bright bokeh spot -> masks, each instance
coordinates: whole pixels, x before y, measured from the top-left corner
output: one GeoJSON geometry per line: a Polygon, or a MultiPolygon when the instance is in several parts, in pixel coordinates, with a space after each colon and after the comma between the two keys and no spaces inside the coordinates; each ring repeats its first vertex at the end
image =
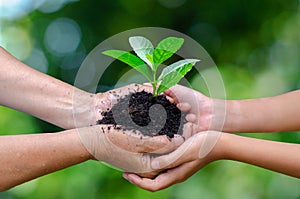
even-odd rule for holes
{"type": "Polygon", "coordinates": [[[27,14],[41,5],[45,0],[0,0],[0,18],[9,19],[13,19],[21,17],[27,14]]]}
{"type": "Polygon", "coordinates": [[[76,50],[81,40],[81,31],[79,26],[78,25],[75,21],[68,18],[59,18],[50,23],[46,30],[44,42],[48,50],[53,54],[60,57],[73,52],[76,50]]]}
{"type": "Polygon", "coordinates": [[[17,58],[21,60],[22,60],[26,59],[29,55],[31,51],[32,48],[32,44],[30,36],[28,30],[22,27],[18,26],[9,26],[4,28],[3,27],[2,36],[2,44],[4,48],[17,58]]]}
{"type": "Polygon", "coordinates": [[[16,19],[24,16],[37,9],[38,9],[43,12],[48,13],[56,12],[57,11],[67,4],[71,2],[75,2],[79,0],[0,0],[0,18],[12,20],[12,19],[16,19]]]}
{"type": "Polygon", "coordinates": [[[25,63],[33,68],[34,68],[39,71],[45,73],[47,73],[48,69],[48,62],[43,51],[39,49],[34,48],[31,52],[29,56],[24,61],[25,63]]]}

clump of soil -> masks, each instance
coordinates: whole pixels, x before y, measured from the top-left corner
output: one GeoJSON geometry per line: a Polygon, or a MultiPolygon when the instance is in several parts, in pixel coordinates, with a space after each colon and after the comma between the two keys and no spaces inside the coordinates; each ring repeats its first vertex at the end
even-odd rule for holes
{"type": "Polygon", "coordinates": [[[128,95],[120,99],[117,104],[114,105],[110,111],[102,113],[103,118],[96,123],[99,124],[106,124],[121,125],[123,129],[128,130],[136,130],[147,136],[166,135],[170,138],[174,138],[174,134],[182,134],[183,130],[183,123],[185,123],[185,114],[180,111],[176,106],[176,105],[169,102],[165,95],[160,95],[155,97],[150,93],[143,91],[128,95]]]}

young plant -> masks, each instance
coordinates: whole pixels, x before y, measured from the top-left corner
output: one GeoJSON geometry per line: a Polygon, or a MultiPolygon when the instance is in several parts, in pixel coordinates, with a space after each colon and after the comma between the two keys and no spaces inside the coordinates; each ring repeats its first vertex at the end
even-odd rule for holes
{"type": "Polygon", "coordinates": [[[157,70],[162,63],[168,59],[176,52],[180,49],[184,42],[184,38],[170,37],[166,38],[159,42],[159,43],[155,49],[151,42],[147,38],[140,36],[129,37],[129,42],[132,48],[136,55],[122,50],[107,50],[102,53],[119,60],[127,64],[132,67],[139,72],[152,84],[153,88],[153,95],[156,96],[179,82],[181,78],[185,76],[199,60],[195,59],[186,59],[178,61],[170,65],[165,67],[162,71],[160,75],[157,74],[157,70]]]}

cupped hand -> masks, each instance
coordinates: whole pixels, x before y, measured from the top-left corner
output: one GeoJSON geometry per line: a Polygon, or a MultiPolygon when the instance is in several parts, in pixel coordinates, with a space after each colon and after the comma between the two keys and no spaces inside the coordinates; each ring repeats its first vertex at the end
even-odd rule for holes
{"type": "Polygon", "coordinates": [[[207,132],[198,133],[194,135],[185,141],[179,148],[172,152],[166,155],[160,156],[156,158],[151,161],[151,165],[152,169],[157,170],[161,170],[165,171],[153,179],[147,178],[142,177],[134,173],[127,172],[123,174],[123,177],[132,183],[146,190],[151,191],[157,191],[168,187],[174,184],[179,183],[184,181],[203,167],[209,163],[222,157],[220,148],[217,143],[219,138],[220,138],[221,132],[213,131],[205,131],[207,132]]]}
{"type": "Polygon", "coordinates": [[[174,150],[183,143],[183,138],[180,136],[175,136],[174,138],[170,139],[165,136],[148,137],[136,132],[125,130],[120,127],[116,127],[109,125],[96,125],[96,126],[81,128],[78,129],[78,134],[82,143],[84,146],[94,159],[105,162],[111,165],[119,168],[127,172],[132,172],[142,174],[148,174],[143,176],[154,177],[157,173],[150,167],[150,161],[153,153],[160,154],[164,154],[174,150]]]}
{"type": "Polygon", "coordinates": [[[184,112],[188,112],[186,117],[187,121],[195,124],[196,126],[195,132],[211,130],[221,131],[222,130],[225,118],[225,105],[224,101],[210,98],[197,91],[187,87],[179,85],[175,85],[168,90],[164,92],[169,98],[172,98],[177,105],[180,110],[184,112]]]}

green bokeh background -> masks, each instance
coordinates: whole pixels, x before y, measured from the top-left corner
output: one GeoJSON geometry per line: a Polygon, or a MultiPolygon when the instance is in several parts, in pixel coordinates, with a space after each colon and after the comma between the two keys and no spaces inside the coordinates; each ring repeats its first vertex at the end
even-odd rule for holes
{"type": "MultiPolygon", "coordinates": [[[[144,27],[160,27],[172,29],[184,33],[197,41],[204,47],[214,60],[223,78],[228,99],[244,99],[271,96],[297,89],[300,85],[300,13],[299,0],[255,0],[251,1],[237,0],[222,0],[218,1],[204,0],[125,0],[105,1],[87,0],[83,1],[65,0],[42,0],[43,4],[31,9],[34,1],[27,0],[13,6],[25,4],[24,13],[8,15],[10,10],[4,6],[11,4],[5,0],[0,5],[0,44],[15,56],[31,66],[50,75],[72,84],[76,75],[77,70],[87,54],[96,46],[108,37],[129,29],[144,27]],[[63,34],[75,39],[61,45],[70,46],[74,49],[62,51],[63,46],[52,47],[46,37],[59,41],[63,34]],[[50,26],[62,21],[70,26],[54,26],[59,33],[50,31],[50,26]]],[[[138,199],[142,198],[191,199],[199,198],[206,199],[230,199],[234,198],[247,199],[257,198],[262,199],[300,199],[300,180],[245,164],[229,161],[221,161],[210,164],[185,182],[156,193],[151,193],[140,189],[123,180],[120,172],[94,161],[90,161],[40,178],[24,184],[0,194],[0,199],[79,199],[84,198],[91,199],[108,198],[119,199],[123,198],[138,199]]],[[[20,112],[0,106],[0,135],[48,132],[55,132],[61,129],[20,112]]],[[[285,132],[281,133],[242,134],[247,136],[287,142],[300,143],[300,132],[285,132]]],[[[198,76],[191,76],[190,81],[195,89],[205,92],[198,76]]],[[[114,82],[107,81],[101,87],[101,91],[112,88],[114,82]]],[[[119,70],[111,70],[112,76],[116,76],[119,70]]]]}

